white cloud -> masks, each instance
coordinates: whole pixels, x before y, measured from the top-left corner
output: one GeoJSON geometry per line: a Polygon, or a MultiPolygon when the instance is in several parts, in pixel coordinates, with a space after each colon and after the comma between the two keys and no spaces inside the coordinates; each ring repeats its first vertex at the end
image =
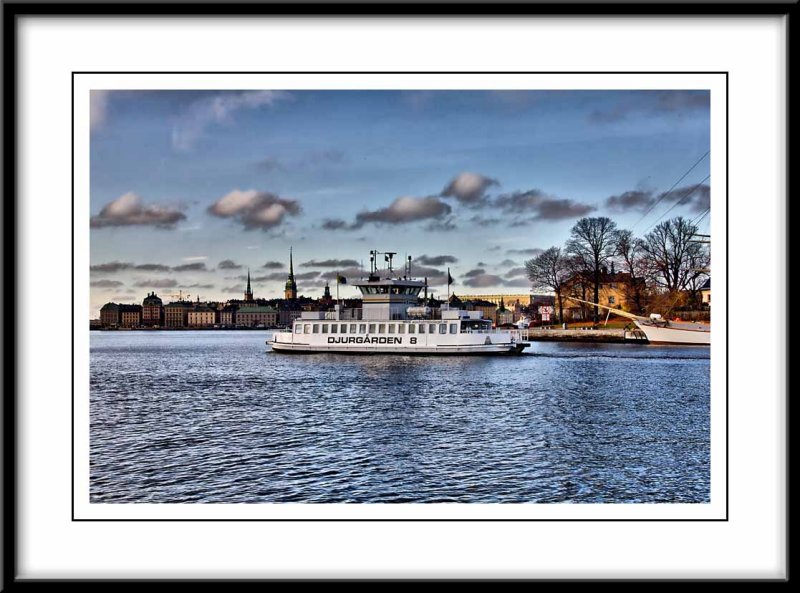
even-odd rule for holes
{"type": "Polygon", "coordinates": [[[174,228],[176,223],[187,218],[182,212],[170,207],[153,204],[147,205],[143,203],[141,197],[133,192],[128,192],[104,206],[98,215],[91,218],[89,226],[97,228],[112,226],[153,226],[159,228],[170,229],[174,228]]]}
{"type": "Polygon", "coordinates": [[[490,187],[500,185],[497,180],[476,173],[468,172],[462,172],[452,180],[443,190],[441,195],[447,197],[454,197],[460,202],[470,205],[477,205],[484,202],[486,190],[490,187]]]}
{"type": "Polygon", "coordinates": [[[210,125],[229,124],[234,121],[234,115],[239,111],[256,109],[273,105],[276,101],[289,99],[290,95],[282,91],[261,90],[263,91],[247,91],[235,93],[224,93],[200,99],[191,104],[185,114],[177,121],[172,131],[172,144],[174,149],[183,151],[190,150],[204,133],[210,125]]]}
{"type": "Polygon", "coordinates": [[[451,207],[434,196],[423,197],[403,196],[394,200],[388,207],[373,211],[367,211],[357,214],[355,227],[359,227],[368,222],[394,224],[403,224],[428,219],[439,219],[451,212],[451,207]]]}
{"type": "Polygon", "coordinates": [[[221,218],[235,218],[248,230],[257,228],[268,230],[281,224],[286,216],[298,216],[302,209],[296,200],[282,198],[272,193],[259,191],[253,189],[244,191],[237,189],[228,193],[208,208],[208,213],[221,218]]]}

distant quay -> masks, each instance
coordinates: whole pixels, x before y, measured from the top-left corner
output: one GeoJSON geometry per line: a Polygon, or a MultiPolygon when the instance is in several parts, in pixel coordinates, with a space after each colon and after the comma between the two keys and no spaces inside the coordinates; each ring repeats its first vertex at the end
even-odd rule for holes
{"type": "Polygon", "coordinates": [[[165,326],[161,327],[155,326],[142,326],[138,327],[90,327],[90,331],[125,331],[123,332],[134,331],[150,332],[157,331],[271,331],[283,329],[279,327],[275,327],[235,326],[191,326],[177,327],[165,326]]]}
{"type": "Polygon", "coordinates": [[[633,342],[648,343],[641,331],[632,331],[619,328],[577,329],[561,329],[533,328],[527,330],[527,334],[523,334],[524,338],[531,342],[540,341],[563,342],[586,342],[609,343],[629,343],[633,342]]]}

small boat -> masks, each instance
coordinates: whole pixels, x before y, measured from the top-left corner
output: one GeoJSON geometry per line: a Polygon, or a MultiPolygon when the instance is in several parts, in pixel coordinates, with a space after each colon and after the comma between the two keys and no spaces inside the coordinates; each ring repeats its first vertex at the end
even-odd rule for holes
{"type": "Polygon", "coordinates": [[[655,344],[702,345],[711,345],[711,335],[710,324],[665,319],[659,314],[652,314],[648,317],[637,315],[618,309],[572,297],[568,298],[592,306],[597,306],[617,315],[631,319],[647,338],[648,342],[655,344]]]}

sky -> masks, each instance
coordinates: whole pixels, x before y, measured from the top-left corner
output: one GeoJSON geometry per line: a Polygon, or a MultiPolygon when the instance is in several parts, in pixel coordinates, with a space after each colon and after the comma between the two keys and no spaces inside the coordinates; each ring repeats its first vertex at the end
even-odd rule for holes
{"type": "MultiPolygon", "coordinates": [[[[444,294],[448,266],[456,294],[529,293],[523,263],[547,247],[564,245],[575,222],[583,216],[607,216],[641,237],[659,222],[678,215],[699,221],[700,233],[708,230],[710,125],[708,92],[680,90],[336,91],[249,90],[235,91],[97,91],[91,91],[91,318],[105,302],[138,303],[153,290],[167,303],[180,294],[210,302],[242,297],[248,268],[256,298],[282,297],[291,246],[299,294],[317,298],[337,273],[356,278],[369,266],[369,250],[398,252],[396,263],[412,255],[413,273],[444,294]]],[[[339,290],[342,297],[356,296],[356,289],[347,284],[339,290]]]]}

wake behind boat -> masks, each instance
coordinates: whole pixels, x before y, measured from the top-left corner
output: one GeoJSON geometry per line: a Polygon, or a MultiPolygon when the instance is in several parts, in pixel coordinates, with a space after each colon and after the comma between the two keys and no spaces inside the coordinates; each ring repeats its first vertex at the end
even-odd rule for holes
{"type": "Polygon", "coordinates": [[[710,345],[711,339],[710,324],[670,320],[664,319],[658,314],[652,314],[648,317],[640,316],[618,309],[572,297],[567,297],[573,300],[605,309],[617,315],[631,319],[645,335],[649,343],[658,344],[703,345],[710,345]]]}
{"type": "Polygon", "coordinates": [[[370,258],[371,268],[367,279],[351,283],[362,293],[362,308],[346,311],[337,303],[333,311],[305,312],[285,331],[276,332],[267,343],[275,352],[294,353],[353,353],[459,355],[493,355],[521,353],[529,344],[518,339],[519,333],[513,330],[494,330],[490,320],[483,319],[482,312],[452,309],[445,305],[438,309],[419,304],[419,294],[426,286],[425,282],[410,278],[411,265],[409,256],[403,277],[393,277],[391,260],[394,253],[387,253],[388,268],[384,277],[380,277],[375,260],[377,253],[373,251],[370,258]]]}

